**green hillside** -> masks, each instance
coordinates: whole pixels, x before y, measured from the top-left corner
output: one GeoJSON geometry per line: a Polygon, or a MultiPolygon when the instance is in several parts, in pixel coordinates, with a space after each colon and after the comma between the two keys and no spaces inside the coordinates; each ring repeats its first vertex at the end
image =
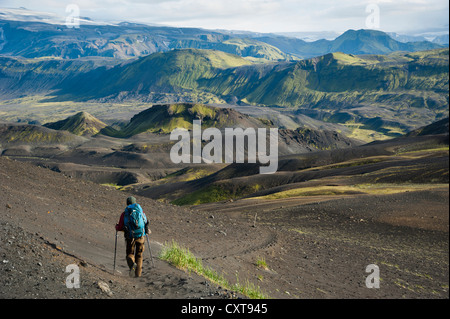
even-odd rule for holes
{"type": "Polygon", "coordinates": [[[434,106],[443,107],[448,103],[441,92],[448,92],[448,48],[440,50],[406,54],[394,54],[386,56],[356,56],[339,53],[333,53],[317,58],[305,60],[289,64],[284,67],[274,68],[263,77],[257,68],[246,68],[244,73],[241,69],[229,70],[221,73],[211,80],[201,80],[205,89],[213,93],[229,92],[251,103],[292,107],[315,107],[349,105],[364,102],[377,103],[390,98],[389,94],[394,94],[393,98],[398,101],[407,95],[410,99],[405,102],[427,108],[428,102],[434,106]],[[420,105],[418,100],[414,96],[425,97],[420,105]],[[253,81],[259,77],[259,82],[253,81]]]}
{"type": "Polygon", "coordinates": [[[156,105],[134,116],[124,128],[118,131],[108,127],[102,130],[101,133],[106,135],[125,138],[146,132],[167,134],[178,128],[192,129],[193,125],[193,120],[200,119],[203,127],[214,127],[218,128],[233,127],[265,127],[259,120],[244,115],[232,109],[207,106],[200,104],[195,104],[179,103],[170,105],[156,105]]]}
{"type": "Polygon", "coordinates": [[[10,145],[8,146],[26,144],[30,146],[36,145],[57,144],[65,144],[69,145],[72,143],[78,143],[85,140],[81,137],[79,137],[64,131],[57,131],[37,125],[19,124],[0,124],[0,146],[10,145]]]}
{"type": "Polygon", "coordinates": [[[448,73],[449,53],[448,49],[442,49],[410,53],[395,53],[388,55],[363,55],[357,56],[340,53],[332,53],[316,58],[289,63],[267,64],[252,64],[243,58],[218,51],[189,49],[154,54],[136,61],[108,69],[100,68],[63,83],[59,98],[80,100],[114,98],[147,100],[154,94],[183,93],[194,95],[204,93],[208,93],[222,99],[236,99],[248,103],[295,108],[330,108],[369,103],[395,104],[399,107],[409,106],[441,109],[448,106],[448,73]]]}
{"type": "Polygon", "coordinates": [[[64,101],[113,103],[134,102],[164,104],[184,102],[202,104],[225,103],[283,107],[322,121],[344,124],[353,132],[351,137],[368,140],[385,136],[394,137],[448,116],[449,94],[449,49],[442,49],[414,52],[397,52],[385,55],[355,55],[338,52],[310,59],[293,62],[263,63],[253,63],[239,56],[213,50],[186,49],[154,54],[111,67],[103,66],[95,68],[92,61],[65,61],[46,59],[38,61],[4,58],[0,59],[0,72],[5,75],[0,87],[0,93],[11,94],[17,91],[32,94],[49,94],[48,98],[40,102],[59,102],[64,101]]]}
{"type": "Polygon", "coordinates": [[[252,63],[240,57],[219,51],[188,49],[186,50],[175,50],[164,53],[156,53],[129,63],[109,69],[101,68],[83,75],[74,80],[67,81],[62,83],[61,99],[83,100],[104,97],[116,97],[120,94],[124,98],[130,97],[145,98],[152,94],[177,93],[188,91],[194,96],[198,87],[198,80],[212,78],[219,70],[251,64],[252,63]]]}
{"type": "Polygon", "coordinates": [[[440,49],[410,53],[397,52],[386,55],[354,55],[337,52],[315,58],[293,62],[253,64],[241,57],[214,50],[187,49],[155,54],[108,69],[99,68],[64,82],[59,86],[60,90],[50,101],[72,100],[79,101],[107,101],[111,102],[134,101],[153,103],[175,103],[179,102],[202,103],[219,103],[228,102],[288,108],[322,121],[344,124],[352,130],[352,137],[368,141],[385,136],[392,137],[402,135],[408,131],[448,116],[449,90],[448,85],[449,49],[440,49]]]}
{"type": "Polygon", "coordinates": [[[103,65],[107,65],[111,63],[109,59],[99,60],[95,59],[91,60],[65,60],[58,58],[41,58],[27,59],[16,57],[0,56],[0,100],[12,98],[22,97],[26,95],[36,95],[45,94],[49,92],[63,81],[69,81],[75,78],[79,75],[93,70],[103,65]]]}

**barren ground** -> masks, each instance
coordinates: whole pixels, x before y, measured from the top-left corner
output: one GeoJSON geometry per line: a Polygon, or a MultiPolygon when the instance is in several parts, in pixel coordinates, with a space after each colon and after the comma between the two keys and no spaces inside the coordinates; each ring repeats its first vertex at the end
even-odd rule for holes
{"type": "Polygon", "coordinates": [[[114,227],[123,209],[127,194],[111,188],[72,178],[46,169],[0,157],[0,224],[1,228],[0,265],[0,298],[108,298],[127,299],[145,298],[162,299],[209,298],[213,299],[242,297],[215,285],[196,275],[179,270],[157,258],[162,245],[173,240],[188,248],[208,266],[221,273],[232,283],[249,281],[260,287],[270,298],[295,299],[357,299],[361,298],[388,299],[449,299],[448,246],[449,214],[449,191],[447,186],[438,189],[389,195],[356,195],[298,198],[268,202],[245,200],[184,208],[158,202],[142,197],[137,197],[151,223],[151,245],[155,267],[151,267],[147,248],[145,256],[143,276],[137,279],[128,277],[124,253],[125,248],[122,236],[118,240],[117,263],[118,274],[112,275],[115,232],[114,227]],[[70,263],[80,266],[81,288],[69,290],[64,283],[69,274],[64,270],[70,263]],[[365,271],[369,264],[376,264],[380,270],[380,288],[367,288],[365,282],[368,275],[365,271]],[[99,289],[99,282],[105,282],[111,290],[111,295],[99,289]],[[265,259],[267,270],[257,266],[257,260],[265,259]]]}

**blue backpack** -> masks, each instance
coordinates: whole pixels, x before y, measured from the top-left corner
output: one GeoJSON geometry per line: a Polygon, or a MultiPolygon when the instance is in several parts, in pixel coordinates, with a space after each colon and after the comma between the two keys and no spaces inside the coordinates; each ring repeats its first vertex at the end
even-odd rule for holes
{"type": "Polygon", "coordinates": [[[128,206],[125,210],[124,219],[124,225],[128,232],[128,236],[134,238],[139,238],[145,235],[145,223],[143,214],[143,210],[139,204],[133,204],[128,206]]]}

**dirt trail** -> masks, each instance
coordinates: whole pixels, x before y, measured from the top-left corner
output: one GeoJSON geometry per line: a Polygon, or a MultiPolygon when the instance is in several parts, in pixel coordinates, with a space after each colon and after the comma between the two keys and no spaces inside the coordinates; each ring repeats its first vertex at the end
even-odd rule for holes
{"type": "Polygon", "coordinates": [[[0,158],[0,224],[2,231],[0,258],[0,269],[5,275],[0,280],[6,287],[0,291],[0,298],[166,298],[170,299],[187,298],[228,298],[237,297],[233,293],[206,282],[204,278],[176,269],[157,257],[163,242],[171,240],[170,233],[177,232],[170,223],[171,219],[189,212],[173,207],[167,207],[151,200],[139,199],[152,224],[151,246],[155,268],[151,267],[148,246],[144,254],[144,268],[142,278],[129,278],[125,260],[125,245],[122,233],[118,234],[117,249],[117,273],[113,276],[113,268],[115,237],[114,225],[117,223],[127,195],[111,188],[101,186],[88,182],[76,180],[43,168],[37,168],[31,164],[12,161],[5,158],[0,158]],[[68,289],[65,284],[65,279],[68,275],[64,269],[72,263],[80,266],[81,289],[68,289]],[[106,294],[98,286],[98,281],[107,282],[113,295],[106,294]]]}
{"type": "Polygon", "coordinates": [[[340,196],[332,195],[328,196],[324,195],[325,196],[320,196],[304,197],[304,196],[280,199],[272,200],[264,200],[248,198],[249,199],[242,199],[220,203],[202,204],[195,208],[197,211],[208,211],[236,215],[241,215],[245,213],[269,212],[274,210],[314,203],[318,203],[330,200],[335,200],[342,197],[340,196]]]}

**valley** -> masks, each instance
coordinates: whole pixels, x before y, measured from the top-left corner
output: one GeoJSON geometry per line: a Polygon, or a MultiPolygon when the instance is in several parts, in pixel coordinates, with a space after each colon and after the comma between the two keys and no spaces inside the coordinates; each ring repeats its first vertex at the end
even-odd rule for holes
{"type": "Polygon", "coordinates": [[[99,66],[89,60],[65,61],[51,58],[40,61],[3,58],[3,88],[2,109],[9,110],[2,115],[15,120],[27,120],[26,113],[31,121],[39,120],[47,122],[67,117],[68,111],[81,108],[106,121],[127,121],[131,112],[136,112],[155,104],[194,103],[237,108],[245,113],[256,113],[251,107],[258,106],[258,117],[275,122],[278,127],[295,129],[300,126],[329,126],[338,131],[366,142],[378,139],[397,137],[410,131],[448,116],[448,49],[381,55],[358,56],[336,53],[301,61],[264,64],[253,64],[242,58],[219,51],[188,49],[155,54],[111,66],[99,66]]]}
{"type": "MultiPolygon", "coordinates": [[[[388,143],[337,150],[333,152],[322,151],[305,161],[293,156],[280,160],[280,171],[266,179],[244,164],[221,167],[204,164],[180,170],[173,168],[173,174],[154,176],[154,182],[123,189],[91,182],[95,176],[88,171],[96,166],[67,164],[54,168],[42,158],[4,154],[0,159],[2,230],[15,233],[15,242],[2,247],[5,288],[1,290],[4,297],[35,298],[132,298],[137,294],[142,298],[214,298],[234,298],[241,295],[216,285],[195,274],[178,270],[158,258],[154,258],[155,268],[151,267],[149,258],[145,257],[143,277],[136,281],[125,278],[126,266],[119,253],[119,274],[111,275],[114,239],[113,225],[117,220],[123,200],[130,194],[136,196],[150,218],[152,251],[155,256],[168,244],[174,241],[186,247],[208,267],[212,268],[233,284],[249,282],[269,298],[282,299],[402,299],[447,299],[448,292],[448,134],[405,137],[388,143]],[[80,265],[82,276],[82,288],[68,290],[64,284],[64,267],[70,264],[80,265]],[[364,269],[371,264],[378,265],[382,281],[379,289],[368,289],[364,283],[368,274],[364,269]],[[169,204],[167,200],[153,200],[148,197],[163,198],[168,195],[180,198],[178,205],[169,204]],[[112,294],[104,293],[98,286],[98,281],[107,282],[112,294]],[[216,196],[207,189],[219,183],[221,190],[216,196]],[[23,259],[16,259],[10,249],[19,250],[23,259]],[[251,186],[260,185],[245,194],[243,185],[251,186]],[[21,230],[11,229],[12,225],[20,225],[21,230]],[[22,277],[25,270],[35,273],[22,277]],[[49,254],[51,263],[42,259],[49,254]],[[44,267],[35,266],[38,260],[44,267]]],[[[127,155],[128,171],[155,172],[154,165],[132,168],[132,157],[127,155]]],[[[94,162],[102,158],[90,153],[79,153],[78,158],[94,162]]],[[[75,162],[77,156],[72,152],[70,160],[75,162]]],[[[124,178],[123,183],[135,183],[124,178]]]]}
{"type": "Polygon", "coordinates": [[[15,18],[26,9],[6,9],[0,12],[0,253],[0,298],[115,299],[235,299],[239,298],[294,299],[449,299],[448,247],[449,223],[449,45],[428,41],[401,42],[378,30],[348,30],[332,40],[306,41],[276,34],[154,26],[128,22],[99,24],[85,18],[79,29],[71,29],[27,13],[28,18],[15,18]],[[135,195],[150,220],[152,258],[145,251],[143,277],[128,278],[123,239],[120,234],[117,272],[113,274],[114,229],[127,197],[135,195]],[[203,270],[177,266],[162,256],[172,246],[186,248],[203,270]],[[68,289],[64,283],[66,265],[76,265],[82,271],[82,288],[68,289]],[[379,289],[368,286],[369,270],[375,265],[379,272],[379,289]]]}

